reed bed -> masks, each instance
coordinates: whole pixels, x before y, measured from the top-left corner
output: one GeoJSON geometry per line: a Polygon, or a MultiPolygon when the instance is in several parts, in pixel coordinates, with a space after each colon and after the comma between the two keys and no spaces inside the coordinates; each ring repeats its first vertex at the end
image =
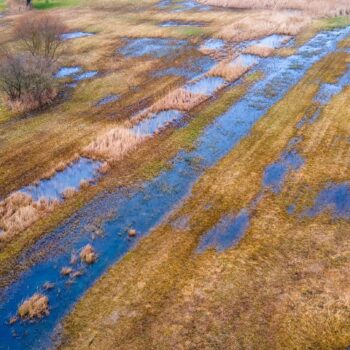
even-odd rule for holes
{"type": "Polygon", "coordinates": [[[261,57],[267,57],[272,56],[275,51],[275,49],[267,46],[259,45],[252,45],[244,50],[242,53],[255,55],[261,57]]]}
{"type": "Polygon", "coordinates": [[[23,319],[30,319],[41,318],[48,315],[49,313],[49,302],[48,297],[42,294],[36,293],[33,296],[25,300],[20,306],[18,310],[18,315],[23,319]]]}
{"type": "Polygon", "coordinates": [[[234,82],[244,75],[245,73],[249,71],[250,67],[244,65],[239,62],[237,64],[233,64],[231,60],[227,60],[219,63],[211,69],[208,73],[208,75],[221,77],[228,81],[234,82]]]}
{"type": "Polygon", "coordinates": [[[263,11],[258,14],[252,14],[244,17],[240,20],[226,26],[218,33],[218,37],[227,40],[236,41],[238,42],[255,39],[274,34],[289,35],[294,36],[300,32],[305,26],[311,22],[311,17],[306,15],[297,15],[292,12],[285,12],[263,11]]]}
{"type": "Polygon", "coordinates": [[[346,15],[350,14],[350,4],[348,0],[311,0],[307,1],[303,0],[246,0],[243,2],[239,0],[197,0],[200,2],[207,5],[211,5],[227,7],[254,9],[277,9],[296,10],[304,12],[316,17],[333,16],[346,15]]]}
{"type": "Polygon", "coordinates": [[[201,94],[197,94],[189,92],[182,88],[178,88],[168,94],[163,98],[157,102],[151,107],[151,111],[156,113],[165,110],[175,109],[183,111],[189,111],[204,101],[208,99],[208,96],[201,94]]]}
{"type": "Polygon", "coordinates": [[[137,135],[130,130],[124,127],[117,127],[110,130],[104,134],[98,137],[91,143],[83,149],[83,153],[88,156],[94,158],[99,158],[105,159],[109,161],[114,161],[121,160],[126,154],[130,152],[136,148],[138,144],[144,140],[144,137],[137,135]]]}
{"type": "Polygon", "coordinates": [[[0,203],[0,228],[5,232],[1,237],[2,240],[7,240],[25,229],[54,209],[58,202],[41,198],[39,201],[34,201],[30,195],[19,192],[15,192],[0,203]]]}

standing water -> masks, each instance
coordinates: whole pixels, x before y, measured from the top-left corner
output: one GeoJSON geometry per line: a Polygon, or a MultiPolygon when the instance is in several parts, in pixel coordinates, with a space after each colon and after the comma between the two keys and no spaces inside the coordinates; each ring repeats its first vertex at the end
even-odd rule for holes
{"type": "Polygon", "coordinates": [[[264,71],[264,78],[251,87],[245,96],[204,130],[194,150],[187,152],[180,152],[174,160],[172,168],[164,171],[156,178],[137,187],[124,192],[117,189],[111,193],[107,193],[96,198],[59,227],[44,237],[19,258],[18,265],[23,265],[28,261],[37,261],[23,273],[1,293],[0,314],[3,324],[0,328],[1,349],[46,349],[50,347],[50,339],[59,323],[77,301],[111,265],[117,262],[136,244],[138,239],[145,235],[161,221],[164,216],[176,206],[188,193],[194,183],[205,170],[215,164],[231,150],[239,141],[249,133],[255,123],[302,78],[309,68],[323,57],[336,49],[337,43],[350,33],[350,28],[321,33],[299,49],[295,55],[284,58],[271,57],[260,61],[259,69],[264,71]],[[46,294],[49,299],[50,315],[33,323],[23,321],[11,325],[5,324],[16,312],[18,306],[26,298],[39,291],[46,294]],[[88,243],[92,243],[99,257],[95,264],[84,267],[84,274],[69,283],[60,273],[61,268],[69,264],[72,253],[78,251],[88,243]],[[103,216],[101,221],[102,235],[96,235],[92,226],[103,216]],[[128,228],[136,229],[138,233],[137,238],[129,239],[127,233],[128,228]],[[55,287],[47,292],[42,286],[48,281],[54,283],[55,287]],[[276,87],[276,93],[272,95],[266,93],[272,86],[276,87]]]}

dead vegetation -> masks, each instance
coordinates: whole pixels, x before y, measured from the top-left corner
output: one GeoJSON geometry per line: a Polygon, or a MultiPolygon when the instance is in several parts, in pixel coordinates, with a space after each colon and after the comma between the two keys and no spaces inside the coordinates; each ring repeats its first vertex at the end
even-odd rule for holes
{"type": "Polygon", "coordinates": [[[110,130],[104,134],[96,138],[93,142],[83,149],[83,154],[84,154],[93,158],[100,158],[105,159],[109,161],[116,161],[121,159],[128,153],[135,149],[139,143],[143,141],[144,137],[137,135],[130,130],[126,128],[122,127],[117,127],[110,130]]]}
{"type": "Polygon", "coordinates": [[[255,39],[274,34],[289,35],[293,36],[299,33],[306,25],[310,23],[311,17],[287,12],[262,11],[262,12],[244,16],[243,18],[223,27],[223,29],[219,31],[218,36],[224,39],[238,42],[242,41],[255,39]]]}
{"type": "Polygon", "coordinates": [[[18,315],[23,319],[30,319],[41,318],[49,315],[49,302],[48,297],[42,294],[36,293],[33,296],[27,299],[22,303],[18,309],[18,315]]]}
{"type": "Polygon", "coordinates": [[[305,12],[313,16],[321,17],[326,16],[333,16],[346,15],[350,14],[350,5],[348,0],[311,0],[307,1],[303,0],[247,0],[243,1],[237,0],[199,0],[202,4],[228,7],[254,9],[267,9],[296,10],[305,12]]]}
{"type": "Polygon", "coordinates": [[[57,17],[53,17],[45,14],[31,13],[20,17],[15,26],[14,31],[14,36],[21,50],[4,50],[0,63],[0,88],[4,94],[5,103],[11,111],[19,113],[22,112],[31,111],[52,103],[57,96],[58,91],[53,74],[55,67],[55,63],[58,58],[60,53],[59,49],[62,43],[60,36],[66,29],[62,22],[57,17]]]}
{"type": "Polygon", "coordinates": [[[208,75],[221,77],[228,81],[232,82],[237,80],[247,72],[251,69],[247,66],[242,63],[244,62],[240,62],[239,58],[237,58],[237,62],[234,63],[230,60],[226,60],[219,63],[215,66],[209,71],[208,75]]]}
{"type": "Polygon", "coordinates": [[[80,259],[87,264],[92,264],[96,261],[97,257],[97,255],[94,249],[91,244],[88,244],[84,247],[83,247],[80,253],[80,259]]]}
{"type": "Polygon", "coordinates": [[[183,111],[189,111],[207,99],[208,99],[208,96],[201,94],[196,94],[188,91],[182,88],[171,91],[171,92],[154,104],[151,108],[151,112],[157,112],[165,110],[175,109],[183,111]]]}
{"type": "Polygon", "coordinates": [[[4,229],[4,233],[1,237],[6,240],[11,238],[16,234],[22,231],[30,226],[39,219],[48,213],[52,212],[58,201],[50,201],[46,199],[41,199],[38,201],[34,201],[30,195],[20,192],[15,192],[0,203],[0,228],[4,229]]]}

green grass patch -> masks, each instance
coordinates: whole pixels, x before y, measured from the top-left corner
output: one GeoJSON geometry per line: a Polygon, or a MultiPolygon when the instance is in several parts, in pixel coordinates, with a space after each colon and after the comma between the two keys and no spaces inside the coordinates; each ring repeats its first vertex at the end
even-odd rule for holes
{"type": "Polygon", "coordinates": [[[0,11],[1,11],[5,10],[6,6],[5,0],[0,0],[0,11]]]}
{"type": "MultiPolygon", "coordinates": [[[[33,3],[34,8],[41,10],[46,10],[56,8],[69,7],[76,6],[80,4],[80,0],[35,0],[33,3]]],[[[0,1],[4,1],[2,0],[0,0],[0,1]]]]}

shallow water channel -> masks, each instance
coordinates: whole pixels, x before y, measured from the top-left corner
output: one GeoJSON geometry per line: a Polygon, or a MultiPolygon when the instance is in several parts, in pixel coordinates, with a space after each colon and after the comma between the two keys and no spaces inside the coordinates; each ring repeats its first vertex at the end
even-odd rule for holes
{"type": "Polygon", "coordinates": [[[215,164],[231,150],[240,140],[248,134],[255,123],[302,78],[308,69],[316,62],[336,48],[338,42],[350,33],[350,28],[317,34],[294,55],[286,58],[273,57],[260,60],[256,68],[264,71],[264,78],[254,84],[243,98],[206,128],[200,137],[194,150],[187,152],[180,152],[173,160],[172,167],[164,171],[156,178],[127,190],[117,189],[113,192],[101,194],[56,229],[48,234],[20,256],[17,263],[22,266],[32,259],[36,262],[13,283],[1,291],[0,316],[2,323],[0,330],[0,349],[47,349],[50,345],[50,339],[59,323],[77,301],[110,266],[122,258],[136,243],[162,220],[189,192],[194,183],[204,171],[215,164]],[[50,316],[35,322],[18,322],[12,325],[6,323],[16,312],[18,305],[26,298],[31,296],[36,292],[41,292],[49,296],[50,316]],[[72,268],[84,271],[83,276],[72,278],[63,276],[59,273],[63,266],[69,265],[72,253],[79,251],[86,243],[92,243],[99,257],[95,264],[88,266],[81,264],[72,268]],[[136,238],[128,238],[127,232],[128,228],[135,228],[138,233],[136,238]],[[54,283],[55,287],[45,292],[43,285],[48,281],[54,283]],[[266,92],[275,87],[276,93],[272,95],[266,92]]]}

